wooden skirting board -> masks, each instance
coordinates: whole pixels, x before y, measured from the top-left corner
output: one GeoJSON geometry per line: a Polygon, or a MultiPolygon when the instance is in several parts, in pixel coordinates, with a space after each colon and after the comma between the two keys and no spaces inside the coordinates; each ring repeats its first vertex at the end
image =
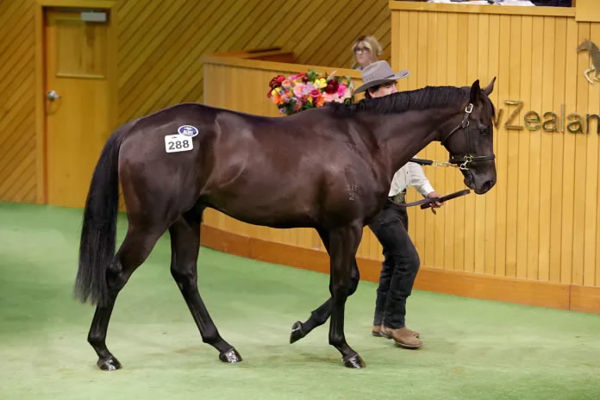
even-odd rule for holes
{"type": "MultiPolygon", "coordinates": [[[[600,288],[489,276],[481,274],[445,270],[422,266],[418,274],[415,285],[416,289],[476,298],[584,312],[600,313],[600,288]]],[[[202,245],[212,249],[248,258],[325,273],[329,273],[329,257],[321,251],[293,246],[240,235],[204,225],[201,232],[202,245]]],[[[380,261],[357,258],[362,281],[378,282],[380,261]]]]}

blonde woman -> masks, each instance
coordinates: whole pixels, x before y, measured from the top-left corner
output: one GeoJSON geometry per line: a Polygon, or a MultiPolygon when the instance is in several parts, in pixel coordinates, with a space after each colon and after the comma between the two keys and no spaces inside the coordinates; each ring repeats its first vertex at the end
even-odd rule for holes
{"type": "Polygon", "coordinates": [[[368,65],[378,60],[382,52],[382,47],[374,36],[370,35],[365,35],[357,38],[352,46],[352,50],[354,57],[354,63],[352,67],[355,69],[362,70],[368,65]]]}

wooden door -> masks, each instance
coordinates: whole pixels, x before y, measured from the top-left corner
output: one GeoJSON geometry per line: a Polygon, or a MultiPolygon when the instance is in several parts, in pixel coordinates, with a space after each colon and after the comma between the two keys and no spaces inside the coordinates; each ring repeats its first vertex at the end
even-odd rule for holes
{"type": "Polygon", "coordinates": [[[80,207],[84,205],[93,170],[103,145],[110,135],[112,127],[111,118],[111,101],[110,78],[110,67],[109,42],[110,16],[106,13],[106,21],[96,22],[89,22],[82,20],[82,11],[45,8],[45,49],[46,129],[47,159],[46,172],[47,203],[54,205],[80,207]]]}

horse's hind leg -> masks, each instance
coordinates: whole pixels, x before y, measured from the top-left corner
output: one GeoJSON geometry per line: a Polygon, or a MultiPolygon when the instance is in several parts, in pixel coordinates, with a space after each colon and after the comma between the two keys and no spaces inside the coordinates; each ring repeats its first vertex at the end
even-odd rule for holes
{"type": "MultiPolygon", "coordinates": [[[[316,309],[312,311],[310,317],[304,322],[297,321],[293,324],[290,339],[291,344],[304,337],[315,328],[325,323],[331,314],[332,299],[330,298],[316,309]]],[[[360,277],[355,257],[352,258],[351,283],[348,295],[349,297],[356,291],[360,277]]],[[[329,251],[329,237],[327,232],[320,230],[318,230],[320,236],[327,250],[329,251]]]]}
{"type": "Polygon", "coordinates": [[[97,365],[103,370],[113,370],[121,368],[121,363],[108,351],[105,341],[110,317],[118,294],[136,268],[144,262],[160,236],[164,230],[143,230],[130,225],[130,229],[107,271],[106,277],[108,286],[109,296],[106,302],[97,306],[88,335],[88,341],[96,352],[99,358],[97,365]]]}
{"type": "Polygon", "coordinates": [[[171,272],[186,302],[197,325],[204,342],[210,344],[219,351],[219,357],[223,362],[235,363],[243,360],[238,352],[228,343],[222,339],[207,310],[198,291],[197,282],[197,260],[200,243],[200,230],[201,216],[195,215],[186,215],[175,222],[170,228],[172,253],[171,272]]]}
{"type": "MultiPolygon", "coordinates": [[[[312,311],[310,317],[304,322],[298,321],[293,324],[290,339],[290,343],[293,343],[304,337],[315,328],[324,324],[331,315],[332,298],[331,297],[316,309],[312,311]]],[[[351,296],[356,291],[360,277],[358,267],[355,259],[354,258],[351,273],[351,282],[348,296],[351,296]]]]}

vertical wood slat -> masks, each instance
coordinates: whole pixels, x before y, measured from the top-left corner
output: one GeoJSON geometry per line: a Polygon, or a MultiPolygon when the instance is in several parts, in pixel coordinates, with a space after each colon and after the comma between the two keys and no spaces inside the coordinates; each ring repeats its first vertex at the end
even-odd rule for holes
{"type": "MultiPolygon", "coordinates": [[[[458,40],[457,35],[459,22],[456,14],[450,14],[448,17],[448,24],[447,39],[445,43],[447,50],[447,65],[446,82],[458,82],[458,40]]],[[[446,229],[446,236],[444,242],[445,252],[444,265],[448,269],[454,270],[457,269],[456,256],[456,250],[457,234],[456,230],[451,228],[457,225],[456,218],[456,210],[457,204],[452,207],[448,205],[443,208],[446,218],[445,222],[449,229],[446,229]]],[[[454,171],[448,171],[451,173],[446,172],[445,177],[446,188],[454,188],[453,184],[456,178],[453,175],[454,171]]]]}
{"type": "MultiPolygon", "coordinates": [[[[594,282],[590,283],[591,286],[600,286],[600,213],[596,207],[595,241],[593,232],[588,232],[589,236],[586,240],[586,265],[592,261],[589,258],[594,250],[591,249],[595,247],[595,259],[593,264],[595,267],[594,282]],[[588,250],[590,254],[588,256],[588,250]]],[[[590,90],[590,110],[600,110],[600,87],[595,87],[590,90]]],[[[595,151],[596,157],[596,169],[592,174],[596,176],[596,183],[600,178],[600,160],[598,160],[600,153],[600,137],[596,135],[596,145],[594,149],[592,141],[590,150],[595,151]]],[[[591,39],[596,43],[600,42],[600,27],[597,23],[591,26],[591,39]]],[[[595,200],[592,196],[592,202],[590,202],[590,207],[599,204],[600,200],[600,184],[596,185],[595,200]]],[[[595,127],[597,135],[600,134],[600,120],[595,127]]],[[[590,129],[590,135],[594,134],[591,128],[590,129]]]]}
{"type": "MultiPolygon", "coordinates": [[[[573,226],[578,228],[573,230],[572,255],[572,283],[582,285],[584,268],[583,263],[584,238],[586,191],[585,186],[587,150],[587,139],[585,135],[575,133],[574,138],[575,143],[574,198],[573,226]]],[[[581,109],[586,111],[588,104],[588,81],[579,72],[576,88],[576,103],[573,111],[581,109]]],[[[580,23],[578,26],[578,44],[589,38],[590,30],[590,23],[580,23]]],[[[580,53],[577,58],[577,71],[584,71],[588,66],[588,55],[580,53]]]]}
{"type": "MultiPolygon", "coordinates": [[[[574,141],[569,137],[565,136],[563,158],[564,162],[563,175],[562,206],[563,204],[561,234],[561,283],[572,283],[573,225],[573,217],[574,209],[573,200],[575,187],[574,186],[574,166],[575,152],[574,141]]],[[[576,94],[578,74],[577,63],[577,58],[572,56],[566,58],[565,91],[565,105],[572,108],[576,103],[576,94]]],[[[568,20],[567,23],[566,35],[568,44],[572,44],[577,42],[577,25],[574,20],[568,20]]],[[[562,134],[567,135],[566,131],[562,134]]]]}
{"type": "MultiPolygon", "coordinates": [[[[485,253],[487,249],[486,234],[487,228],[493,226],[490,222],[486,210],[486,204],[482,197],[476,196],[473,218],[474,225],[474,236],[482,239],[480,243],[473,242],[474,246],[474,258],[473,271],[479,273],[485,273],[485,253]]],[[[488,84],[487,77],[489,74],[489,60],[488,47],[490,44],[490,20],[489,15],[480,16],[476,34],[478,39],[477,44],[477,66],[475,70],[475,77],[480,80],[480,86],[483,87],[488,84]]]]}
{"type": "MultiPolygon", "coordinates": [[[[530,131],[524,129],[514,132],[518,145],[518,167],[516,181],[518,190],[517,209],[516,213],[517,221],[523,221],[533,217],[538,210],[534,207],[529,208],[529,191],[532,186],[529,176],[529,164],[531,148],[530,143],[530,131]]],[[[521,58],[519,74],[520,78],[519,87],[519,98],[526,104],[531,104],[532,97],[531,92],[531,80],[526,78],[531,74],[532,64],[532,17],[528,16],[520,17],[521,29],[520,38],[521,58]]],[[[529,272],[528,263],[528,252],[532,250],[537,253],[536,239],[538,227],[528,223],[523,228],[517,229],[516,244],[517,253],[516,262],[516,278],[526,278],[529,272]]],[[[523,120],[525,112],[521,111],[519,115],[519,121],[523,120]]]]}
{"type": "MultiPolygon", "coordinates": [[[[461,230],[464,230],[464,239],[461,243],[464,250],[463,272],[474,272],[474,267],[475,245],[474,241],[468,238],[475,236],[475,212],[476,196],[466,196],[464,203],[464,214],[460,222],[462,225],[461,230]]],[[[471,46],[465,46],[466,74],[466,85],[470,86],[479,78],[477,69],[478,59],[478,50],[477,40],[473,40],[471,46]]],[[[475,14],[467,14],[467,38],[474,38],[478,36],[479,17],[475,14]]]]}
{"type": "MultiPolygon", "coordinates": [[[[541,222],[540,231],[545,234],[545,239],[549,241],[549,255],[548,278],[550,282],[557,283],[561,281],[561,253],[562,231],[562,218],[563,208],[562,201],[563,181],[564,151],[564,134],[551,136],[552,153],[551,178],[546,184],[550,186],[550,209],[545,214],[541,214],[541,222]]],[[[556,40],[554,50],[555,83],[553,87],[553,98],[551,102],[553,110],[560,110],[566,100],[566,88],[565,84],[566,68],[566,55],[571,48],[567,44],[567,38],[564,33],[567,29],[567,19],[557,19],[555,21],[556,40]]],[[[545,277],[545,270],[541,276],[545,277]]]]}
{"type": "MultiPolygon", "coordinates": [[[[444,85],[447,81],[447,62],[448,56],[446,42],[448,34],[448,14],[439,14],[437,24],[437,35],[436,42],[438,46],[436,51],[437,57],[432,63],[436,66],[436,74],[435,85],[444,85]]],[[[446,209],[439,211],[435,219],[436,222],[435,227],[433,247],[432,252],[434,256],[431,264],[423,264],[430,265],[440,268],[444,265],[444,261],[447,257],[447,248],[445,244],[445,237],[447,234],[447,214],[446,209]]],[[[428,176],[433,175],[436,186],[435,188],[438,194],[451,193],[450,187],[446,178],[446,171],[442,168],[435,168],[426,171],[428,176]]],[[[440,144],[434,153],[433,159],[443,159],[443,153],[445,150],[440,144]]]]}
{"type": "MultiPolygon", "coordinates": [[[[531,202],[528,225],[537,231],[535,247],[528,252],[528,278],[547,281],[549,273],[548,244],[550,213],[551,170],[552,162],[558,162],[541,154],[541,148],[552,149],[552,135],[538,130],[530,134],[530,147],[532,154],[529,161],[530,181],[528,197],[531,202]]],[[[535,110],[550,110],[555,108],[553,103],[554,85],[543,84],[554,77],[554,51],[552,43],[556,43],[556,38],[554,32],[554,18],[546,19],[542,17],[535,17],[533,32],[541,32],[542,34],[533,36],[537,39],[533,46],[533,60],[537,61],[533,66],[532,73],[532,85],[531,89],[532,97],[531,108],[535,110]],[[541,98],[534,94],[541,93],[541,98]]]]}
{"type": "MultiPolygon", "coordinates": [[[[598,169],[600,164],[599,159],[598,145],[600,141],[600,136],[597,131],[598,126],[590,122],[590,126],[586,126],[588,133],[584,134],[586,141],[586,164],[585,169],[586,173],[585,182],[585,217],[583,257],[584,273],[583,284],[587,286],[594,286],[597,278],[596,272],[597,266],[600,262],[596,256],[596,249],[599,247],[596,232],[600,229],[597,220],[598,216],[599,184],[598,185],[599,178],[598,169]]],[[[588,106],[588,110],[595,110],[597,114],[600,114],[600,89],[596,85],[592,86],[588,85],[588,106]]],[[[594,43],[600,42],[600,25],[595,24],[590,26],[589,37],[594,43]]],[[[596,122],[600,126],[600,120],[596,122]]]]}
{"type": "MultiPolygon", "coordinates": [[[[508,146],[507,175],[508,186],[506,190],[507,198],[507,228],[506,251],[506,276],[511,277],[516,277],[517,257],[518,213],[518,206],[519,186],[515,184],[518,180],[519,162],[518,135],[517,131],[512,130],[505,133],[508,137],[508,146]]],[[[521,54],[520,43],[520,18],[511,18],[509,22],[510,29],[509,38],[509,51],[506,55],[509,60],[509,68],[508,75],[509,85],[509,99],[519,99],[520,95],[520,58],[521,54]]],[[[523,116],[520,113],[518,117],[523,116]]]]}
{"type": "MultiPolygon", "coordinates": [[[[493,194],[486,202],[485,212],[487,216],[485,230],[485,248],[484,273],[489,274],[494,274],[496,263],[497,241],[498,239],[496,226],[497,192],[492,192],[493,194]]],[[[489,34],[488,59],[488,74],[490,79],[496,78],[499,70],[500,26],[500,20],[498,15],[491,15],[489,25],[489,34]]],[[[493,102],[497,98],[498,86],[497,81],[491,96],[493,102]]],[[[497,142],[498,133],[496,129],[495,134],[495,141],[497,142]]],[[[498,104],[496,100],[494,104],[498,104]]]]}
{"type": "Polygon", "coordinates": [[[509,90],[509,80],[501,78],[510,76],[509,67],[509,60],[507,56],[509,49],[509,42],[508,38],[510,33],[510,16],[499,15],[500,33],[498,80],[496,87],[496,93],[494,98],[496,102],[498,123],[495,131],[497,160],[496,158],[497,178],[495,193],[497,198],[496,221],[496,247],[495,274],[499,276],[506,276],[506,253],[508,237],[507,230],[507,189],[509,184],[508,179],[508,135],[504,134],[502,125],[508,114],[502,105],[509,90]]]}

